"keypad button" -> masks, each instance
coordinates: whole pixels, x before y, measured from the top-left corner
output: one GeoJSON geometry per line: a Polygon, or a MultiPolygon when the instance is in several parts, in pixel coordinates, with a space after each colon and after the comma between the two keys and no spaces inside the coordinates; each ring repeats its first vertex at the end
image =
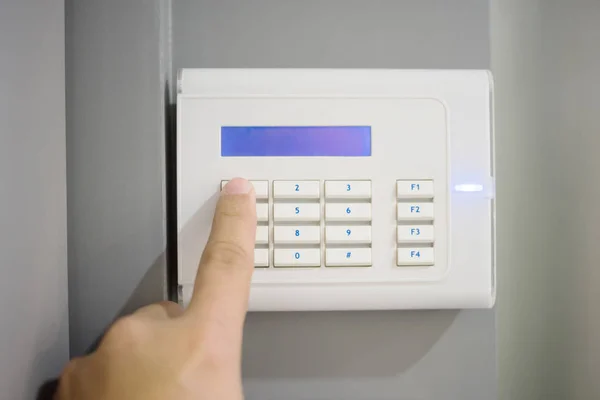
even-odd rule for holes
{"type": "Polygon", "coordinates": [[[402,199],[412,198],[416,198],[429,199],[434,197],[434,190],[433,181],[429,180],[397,180],[397,198],[402,199]]]}
{"type": "Polygon", "coordinates": [[[292,222],[296,221],[315,222],[320,220],[321,208],[320,203],[275,203],[273,206],[274,211],[273,212],[275,222],[292,222]]]}
{"type": "Polygon", "coordinates": [[[431,225],[399,225],[397,228],[397,243],[434,243],[434,227],[431,225]]]}
{"type": "MultiPolygon", "coordinates": [[[[269,184],[267,180],[250,180],[249,182],[252,184],[255,190],[257,200],[261,200],[268,199],[269,195],[269,184]]],[[[221,182],[221,191],[225,186],[229,181],[229,180],[225,180],[221,182]]]]}
{"type": "Polygon", "coordinates": [[[434,207],[433,203],[397,203],[397,219],[400,221],[430,221],[434,219],[434,207]]]}
{"type": "Polygon", "coordinates": [[[362,181],[325,181],[325,198],[328,199],[371,199],[371,181],[366,180],[362,181]]]}
{"type": "Polygon", "coordinates": [[[347,243],[358,244],[371,244],[371,226],[359,226],[351,225],[347,226],[339,225],[334,225],[332,226],[326,226],[325,239],[327,244],[343,244],[347,243]]]}
{"type": "Polygon", "coordinates": [[[320,195],[320,182],[317,180],[300,180],[298,181],[274,181],[273,186],[273,195],[274,199],[319,199],[320,195]]]}
{"type": "Polygon", "coordinates": [[[409,247],[405,248],[399,248],[397,251],[397,266],[429,266],[434,265],[434,249],[429,247],[423,248],[416,248],[409,247]]]}
{"type": "Polygon", "coordinates": [[[269,208],[267,203],[257,203],[256,206],[257,221],[260,222],[264,222],[269,220],[269,208]]]}
{"type": "Polygon", "coordinates": [[[293,225],[289,226],[274,226],[274,244],[320,244],[321,231],[319,226],[300,226],[293,225]]]}
{"type": "Polygon", "coordinates": [[[259,225],[261,226],[257,226],[255,243],[258,244],[268,244],[269,242],[269,227],[264,225],[259,225]]]}
{"type": "Polygon", "coordinates": [[[371,266],[371,248],[335,248],[333,249],[326,249],[326,267],[345,266],[371,266]]]}
{"type": "Polygon", "coordinates": [[[269,250],[265,248],[258,248],[254,250],[254,263],[255,267],[268,267],[269,265],[269,250]]]}
{"type": "Polygon", "coordinates": [[[325,215],[326,221],[371,221],[371,203],[327,203],[325,206],[325,215]]]}
{"type": "Polygon", "coordinates": [[[311,248],[307,249],[302,248],[298,249],[274,249],[274,267],[319,267],[321,263],[320,256],[320,249],[316,248],[315,249],[311,248]]]}

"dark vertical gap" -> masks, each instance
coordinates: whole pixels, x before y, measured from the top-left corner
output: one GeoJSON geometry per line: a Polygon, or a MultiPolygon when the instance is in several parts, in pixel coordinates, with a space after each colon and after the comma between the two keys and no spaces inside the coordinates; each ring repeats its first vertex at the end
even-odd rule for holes
{"type": "Polygon", "coordinates": [[[167,235],[166,258],[166,275],[167,295],[169,300],[177,302],[178,300],[177,229],[177,157],[176,150],[177,146],[176,129],[176,104],[171,104],[169,93],[170,89],[168,83],[165,87],[165,147],[166,155],[165,159],[166,197],[166,231],[167,235]]]}

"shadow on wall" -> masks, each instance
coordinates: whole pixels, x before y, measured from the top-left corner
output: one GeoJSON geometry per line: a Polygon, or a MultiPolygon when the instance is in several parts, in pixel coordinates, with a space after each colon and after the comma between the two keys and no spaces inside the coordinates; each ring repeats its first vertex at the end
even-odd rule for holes
{"type": "Polygon", "coordinates": [[[430,311],[390,311],[262,313],[250,313],[247,317],[244,340],[243,374],[245,378],[316,378],[389,377],[399,375],[409,369],[423,358],[455,320],[459,310],[434,310],[430,311]]]}
{"type": "MultiPolygon", "coordinates": [[[[459,310],[433,310],[429,311],[287,312],[253,312],[248,314],[245,327],[244,342],[243,372],[245,378],[293,378],[376,377],[393,376],[401,374],[420,361],[452,324],[458,314],[459,310]]],[[[154,262],[119,313],[117,318],[130,313],[145,305],[165,299],[165,288],[167,265],[166,256],[164,251],[154,262]]],[[[203,248],[197,244],[206,241],[205,229],[197,229],[208,225],[217,200],[216,194],[199,209],[184,227],[179,237],[183,252],[191,252],[200,257],[203,248]]],[[[95,350],[97,340],[89,351],[95,350]]]]}

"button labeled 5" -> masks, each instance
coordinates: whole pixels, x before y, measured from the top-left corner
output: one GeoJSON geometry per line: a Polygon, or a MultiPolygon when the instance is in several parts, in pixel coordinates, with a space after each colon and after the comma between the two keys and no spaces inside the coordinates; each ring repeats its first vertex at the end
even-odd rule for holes
{"type": "Polygon", "coordinates": [[[279,222],[306,221],[320,221],[320,204],[316,203],[276,203],[273,205],[274,221],[279,222]]]}

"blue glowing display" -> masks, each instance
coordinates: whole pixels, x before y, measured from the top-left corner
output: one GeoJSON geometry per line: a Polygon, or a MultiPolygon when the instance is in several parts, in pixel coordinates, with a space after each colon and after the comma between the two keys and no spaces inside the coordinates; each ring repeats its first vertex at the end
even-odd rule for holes
{"type": "Polygon", "coordinates": [[[263,126],[255,127],[225,126],[221,129],[221,157],[243,157],[320,156],[343,157],[358,157],[371,156],[371,126],[263,126]]]}

